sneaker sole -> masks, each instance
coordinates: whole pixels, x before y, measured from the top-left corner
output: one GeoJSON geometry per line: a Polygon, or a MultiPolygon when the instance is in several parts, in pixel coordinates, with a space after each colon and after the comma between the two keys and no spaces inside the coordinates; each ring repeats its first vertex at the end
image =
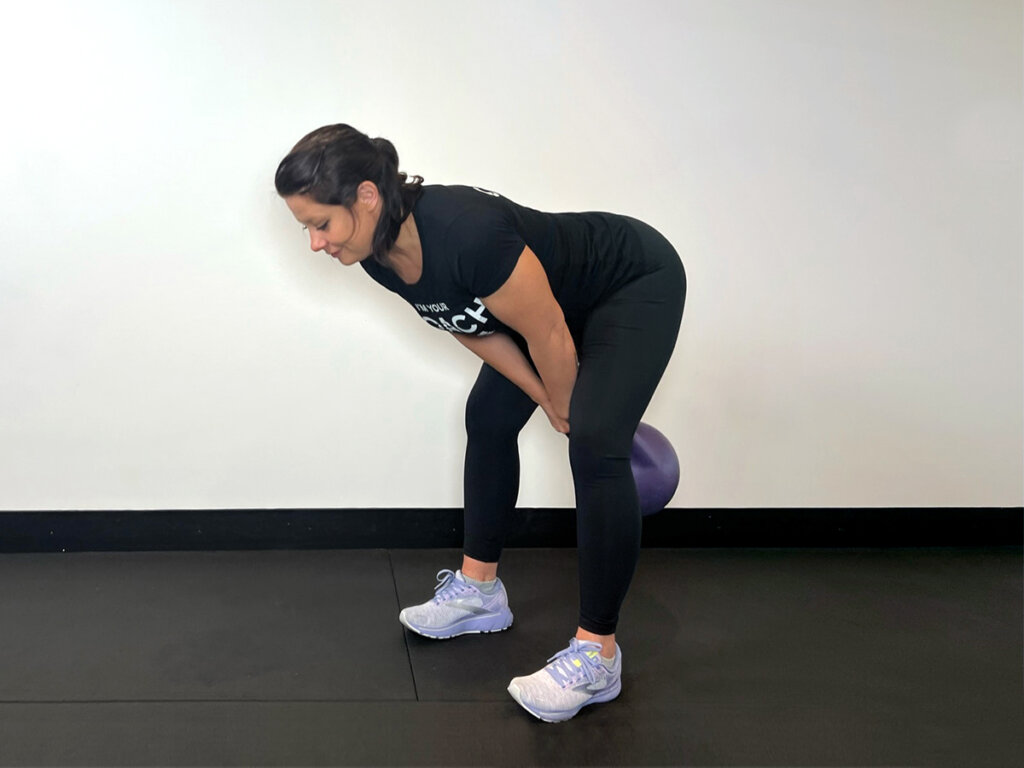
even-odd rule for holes
{"type": "Polygon", "coordinates": [[[607,702],[616,699],[621,691],[621,678],[606,689],[596,693],[573,710],[550,712],[533,707],[522,700],[522,692],[514,682],[509,685],[507,690],[516,702],[524,709],[539,720],[550,723],[563,722],[572,718],[582,709],[588,705],[607,702]]]}
{"type": "Polygon", "coordinates": [[[467,634],[495,633],[509,629],[513,623],[513,614],[508,610],[507,616],[503,615],[480,617],[470,617],[447,627],[437,628],[418,627],[407,621],[401,613],[398,620],[409,630],[424,637],[432,639],[448,639],[467,634]],[[506,622],[500,626],[494,626],[504,621],[506,622]]]}

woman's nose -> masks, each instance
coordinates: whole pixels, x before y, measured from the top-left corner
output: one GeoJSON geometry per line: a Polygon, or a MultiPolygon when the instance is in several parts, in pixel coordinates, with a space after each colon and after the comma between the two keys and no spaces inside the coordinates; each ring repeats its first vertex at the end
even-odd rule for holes
{"type": "Polygon", "coordinates": [[[314,230],[310,230],[310,246],[312,251],[317,252],[323,250],[326,245],[326,238],[314,230]]]}

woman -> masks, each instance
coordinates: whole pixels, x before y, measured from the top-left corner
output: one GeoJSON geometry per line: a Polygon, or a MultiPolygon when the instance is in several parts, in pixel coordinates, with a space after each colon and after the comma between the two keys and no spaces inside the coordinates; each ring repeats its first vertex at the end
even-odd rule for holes
{"type": "Polygon", "coordinates": [[[512,622],[506,590],[497,573],[507,515],[514,511],[519,485],[518,434],[539,405],[555,430],[568,436],[577,507],[580,607],[578,629],[568,645],[535,674],[513,679],[508,690],[521,705],[538,718],[551,722],[572,718],[583,706],[615,699],[621,688],[622,654],[615,640],[619,610],[634,572],[640,549],[641,515],[630,463],[632,437],[673,352],[683,310],[686,282],[681,260],[668,242],[652,228],[632,218],[605,213],[542,213],[516,204],[491,191],[465,186],[423,186],[423,179],[399,173],[397,151],[387,139],[372,139],[347,125],[331,125],[309,133],[281,160],[275,186],[298,221],[308,230],[312,251],[323,251],[346,265],[360,264],[372,279],[409,302],[427,323],[450,334],[484,361],[466,406],[467,445],[464,480],[465,530],[461,570],[441,570],[433,599],[402,611],[399,619],[408,629],[433,639],[508,629],[512,622]]]}

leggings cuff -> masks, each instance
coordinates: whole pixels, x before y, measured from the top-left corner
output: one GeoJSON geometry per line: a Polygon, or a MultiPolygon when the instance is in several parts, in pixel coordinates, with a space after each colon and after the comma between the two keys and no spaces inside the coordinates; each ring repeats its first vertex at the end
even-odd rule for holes
{"type": "Polygon", "coordinates": [[[464,545],[463,550],[464,555],[476,560],[487,563],[499,563],[501,552],[501,548],[493,549],[477,549],[465,546],[464,545]]]}
{"type": "Polygon", "coordinates": [[[579,626],[584,630],[599,635],[610,635],[615,634],[617,626],[617,621],[608,622],[596,621],[590,620],[581,616],[579,622],[579,626]]]}

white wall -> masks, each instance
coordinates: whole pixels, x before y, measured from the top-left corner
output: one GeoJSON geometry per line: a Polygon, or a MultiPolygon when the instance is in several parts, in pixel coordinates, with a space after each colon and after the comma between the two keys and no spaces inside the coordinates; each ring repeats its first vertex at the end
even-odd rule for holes
{"type": "MultiPolygon", "coordinates": [[[[496,189],[519,202],[547,210],[612,210],[643,218],[662,230],[684,256],[691,288],[678,350],[646,418],[674,440],[685,473],[674,506],[1021,505],[1024,341],[1022,246],[1022,14],[1020,2],[915,0],[569,1],[293,2],[126,1],[7,3],[0,31],[0,168],[0,509],[460,506],[463,404],[478,365],[467,353],[361,274],[313,254],[272,187],[275,165],[300,136],[321,124],[343,121],[395,141],[405,169],[436,183],[472,183],[496,189]]],[[[523,433],[523,506],[572,506],[565,442],[539,414],[523,433]]]]}

